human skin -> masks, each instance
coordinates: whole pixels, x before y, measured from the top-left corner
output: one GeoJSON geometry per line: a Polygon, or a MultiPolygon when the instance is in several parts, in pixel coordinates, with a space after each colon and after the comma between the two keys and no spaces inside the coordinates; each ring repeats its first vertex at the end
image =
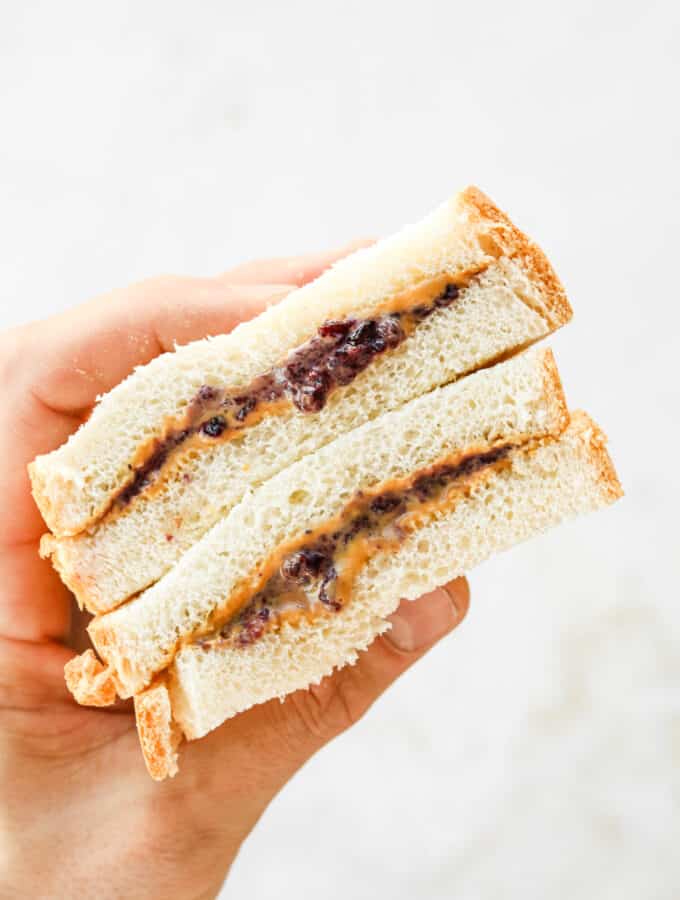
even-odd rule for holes
{"type": "Polygon", "coordinates": [[[178,344],[228,330],[317,275],[354,245],[337,252],[248,263],[215,278],[162,277],[116,291],[69,312],[0,334],[0,459],[0,835],[0,896],[18,898],[206,898],[216,896],[242,843],[273,797],[310,756],[358,720],[389,685],[464,618],[469,602],[468,584],[461,578],[413,603],[402,603],[392,619],[392,630],[375,641],[354,666],[344,668],[315,687],[254,708],[234,718],[202,740],[182,745],[180,775],[161,783],[153,782],[145,771],[129,702],[105,710],[77,706],[64,686],[63,665],[86,644],[85,621],[48,561],[38,558],[38,544],[45,527],[30,494],[26,465],[38,454],[57,448],[84,419],[98,396],[124,378],[135,367],[178,344]]]}

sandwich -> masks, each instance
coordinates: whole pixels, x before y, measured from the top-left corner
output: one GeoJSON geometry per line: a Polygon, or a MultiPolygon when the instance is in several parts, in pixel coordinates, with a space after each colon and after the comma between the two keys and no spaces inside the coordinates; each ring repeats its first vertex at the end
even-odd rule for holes
{"type": "Polygon", "coordinates": [[[183,556],[170,573],[138,597],[93,620],[88,630],[95,649],[67,664],[66,681],[79,702],[105,705],[120,697],[134,697],[141,740],[150,772],[158,779],[176,772],[178,740],[198,738],[231,716],[253,705],[312,684],[349,662],[388,626],[386,619],[403,598],[413,598],[467,570],[493,554],[571,516],[603,506],[617,497],[619,488],[599,430],[585,414],[569,416],[551,350],[534,347],[508,360],[432,391],[361,426],[298,461],[252,491],[183,556]]]}
{"type": "Polygon", "coordinates": [[[419,223],[350,256],[232,333],[194,342],[141,367],[100,400],[89,418],[64,446],[30,464],[33,493],[50,531],[40,543],[80,605],[95,615],[87,629],[93,646],[65,666],[66,683],[78,702],[100,707],[133,697],[142,750],[151,776],[159,780],[177,773],[180,742],[197,739],[248,707],[308,686],[348,663],[389,627],[388,617],[398,605],[460,575],[489,557],[566,519],[610,504],[622,493],[601,431],[585,413],[569,413],[551,350],[532,345],[568,321],[572,313],[563,288],[542,251],[476,188],[468,188],[419,223]]]}
{"type": "Polygon", "coordinates": [[[521,350],[565,324],[572,314],[563,288],[544,254],[480,191],[469,187],[422,221],[335,264],[319,278],[229,334],[194,342],[142,366],[100,400],[86,423],[57,451],[38,457],[29,467],[34,497],[50,530],[41,546],[81,605],[93,613],[107,613],[161,579],[249,490],[343,434],[419,396],[521,350]]]}

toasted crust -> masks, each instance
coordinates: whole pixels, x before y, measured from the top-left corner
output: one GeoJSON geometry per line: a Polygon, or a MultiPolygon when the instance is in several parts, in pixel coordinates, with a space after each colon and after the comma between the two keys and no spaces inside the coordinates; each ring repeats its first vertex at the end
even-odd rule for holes
{"type": "Polygon", "coordinates": [[[159,781],[175,775],[178,771],[177,758],[177,749],[182,739],[181,731],[173,721],[169,695],[163,679],[158,679],[154,684],[134,698],[134,703],[138,733],[147,769],[153,779],[159,781]]]}
{"type": "Polygon", "coordinates": [[[615,469],[613,462],[607,450],[607,436],[603,431],[585,411],[577,410],[571,412],[571,426],[573,430],[581,434],[586,438],[592,464],[597,473],[597,479],[603,501],[607,503],[611,503],[623,496],[624,492],[615,469]]]}
{"type": "Polygon", "coordinates": [[[58,536],[71,536],[79,533],[89,524],[86,520],[82,525],[70,527],[68,523],[78,505],[72,480],[64,476],[61,471],[41,465],[42,457],[38,457],[28,464],[27,469],[31,486],[31,493],[47,527],[58,536]]]}
{"type": "Polygon", "coordinates": [[[49,559],[63,582],[74,595],[80,609],[84,608],[94,614],[106,612],[109,607],[99,588],[95,578],[81,571],[77,563],[78,557],[74,553],[71,545],[65,541],[57,539],[50,533],[45,533],[40,540],[40,556],[44,559],[49,559]]]}
{"type": "MultiPolygon", "coordinates": [[[[87,628],[88,633],[99,654],[105,659],[118,648],[116,632],[108,626],[108,618],[105,616],[95,616],[90,622],[87,628]]],[[[124,670],[128,668],[130,664],[129,660],[123,656],[117,667],[124,670]]],[[[131,692],[127,692],[120,695],[127,698],[133,695],[131,692]]]]}
{"type": "Polygon", "coordinates": [[[553,352],[549,347],[542,357],[544,376],[545,393],[550,404],[554,405],[557,412],[558,423],[553,434],[559,435],[567,428],[570,422],[570,416],[561,380],[553,352]]]}
{"type": "Polygon", "coordinates": [[[571,319],[573,312],[563,287],[553,268],[541,248],[516,227],[506,214],[501,210],[478,188],[470,186],[461,193],[460,201],[470,207],[480,219],[487,220],[498,225],[489,236],[489,252],[494,253],[492,242],[497,241],[504,253],[511,257],[519,257],[531,276],[541,284],[544,292],[550,324],[556,328],[562,326],[571,319]]]}
{"type": "Polygon", "coordinates": [[[111,705],[115,702],[117,693],[115,681],[112,671],[100,662],[92,650],[88,649],[82,654],[69,661],[64,668],[65,680],[68,688],[79,704],[98,707],[111,705]]]}
{"type": "Polygon", "coordinates": [[[31,487],[31,493],[46,525],[56,533],[59,529],[62,517],[60,510],[61,504],[55,499],[58,492],[56,484],[57,477],[56,472],[52,477],[49,491],[47,487],[48,479],[45,474],[32,460],[27,466],[31,487]]]}

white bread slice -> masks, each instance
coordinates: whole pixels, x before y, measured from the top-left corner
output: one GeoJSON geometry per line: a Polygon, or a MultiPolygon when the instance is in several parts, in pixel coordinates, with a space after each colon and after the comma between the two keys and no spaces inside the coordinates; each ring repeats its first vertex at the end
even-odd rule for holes
{"type": "Polygon", "coordinates": [[[170,699],[164,678],[160,677],[154,686],[136,697],[134,703],[136,719],[141,746],[148,771],[154,780],[161,780],[167,777],[172,777],[178,772],[177,759],[177,750],[182,739],[182,733],[172,714],[170,699]]]}
{"type": "Polygon", "coordinates": [[[249,485],[255,486],[342,433],[497,357],[511,347],[518,347],[546,334],[546,322],[517,297],[510,285],[512,263],[495,264],[469,288],[455,305],[426,321],[401,346],[367,368],[351,385],[332,394],[326,407],[313,417],[295,411],[283,416],[271,416],[247,431],[241,440],[217,444],[176,468],[151,492],[140,494],[122,514],[106,517],[90,532],[60,539],[46,534],[41,545],[81,604],[93,612],[107,612],[156,581],[176,563],[178,559],[238,502],[249,485]]]}
{"type": "MultiPolygon", "coordinates": [[[[292,465],[249,495],[183,556],[178,565],[153,587],[112,612],[95,618],[89,626],[90,636],[121,696],[128,697],[147,687],[154,675],[169,665],[180,642],[191,638],[206,625],[208,618],[253,576],[253,572],[286,540],[305,529],[317,527],[339,513],[356,493],[394,478],[402,478],[441,460],[507,442],[519,444],[532,438],[561,433],[569,419],[552,353],[548,349],[534,348],[502,363],[435,391],[366,424],[292,465]]],[[[82,660],[71,663],[69,680],[76,684],[82,660]]],[[[98,672],[101,684],[107,680],[98,672]]]]}
{"type": "MultiPolygon", "coordinates": [[[[224,500],[214,499],[213,486],[232,479],[245,485],[269,477],[276,469],[385,410],[542,337],[567,321],[572,314],[563,289],[544,255],[479,191],[470,187],[420,222],[341,261],[315,281],[228,335],[192,343],[141,367],[102,399],[87,422],[58,450],[36,459],[30,467],[34,496],[49,528],[59,537],[74,535],[95,524],[107,509],[112,496],[130,481],[129,467],[139,447],[160,433],[165,422],[178,416],[205,383],[241,389],[310,338],[326,319],[370,316],[387,298],[443,273],[458,274],[488,267],[489,289],[474,290],[464,313],[441,309],[422,326],[426,334],[417,346],[413,337],[406,339],[397,362],[387,352],[374,360],[365,379],[336,390],[325,417],[299,413],[265,418],[241,449],[219,450],[214,474],[211,460],[185,459],[183,473],[199,481],[197,492],[184,506],[177,500],[186,483],[181,478],[168,486],[168,503],[156,515],[142,510],[134,525],[111,530],[111,551],[95,543],[92,551],[103,561],[95,563],[85,544],[83,565],[71,546],[46,541],[45,552],[54,552],[57,566],[81,600],[95,609],[107,608],[162,574],[239,496],[238,490],[224,500]],[[115,570],[132,553],[131,575],[120,581],[115,570]],[[425,359],[433,362],[430,376],[417,375],[425,359]],[[253,454],[265,460],[244,475],[244,465],[253,463],[253,454]],[[279,451],[284,444],[292,448],[279,465],[279,451]],[[154,547],[143,563],[138,548],[154,547]],[[157,554],[162,563],[150,565],[149,556],[157,554]],[[175,518],[187,523],[178,535],[175,518]],[[194,507],[194,500],[207,500],[201,507],[194,507]]],[[[131,506],[146,505],[141,494],[131,506]]]]}
{"type": "Polygon", "coordinates": [[[390,627],[386,620],[402,598],[412,599],[468,571],[486,559],[571,517],[601,508],[619,498],[622,492],[606,448],[604,435],[585,413],[575,413],[567,430],[558,438],[530,444],[511,453],[509,466],[492,471],[488,478],[478,480],[450,511],[437,516],[406,539],[396,552],[375,555],[357,576],[350,601],[340,612],[325,617],[321,623],[303,619],[296,625],[285,623],[280,630],[267,632],[251,646],[235,648],[189,644],[178,653],[166,677],[135,698],[137,710],[149,703],[159,704],[168,698],[162,709],[171,716],[151,725],[138,717],[138,727],[150,773],[156,780],[177,771],[177,741],[169,745],[162,737],[178,726],[188,740],[200,738],[225,720],[251,706],[315,684],[335,669],[356,662],[358,652],[368,647],[375,638],[390,627]]]}

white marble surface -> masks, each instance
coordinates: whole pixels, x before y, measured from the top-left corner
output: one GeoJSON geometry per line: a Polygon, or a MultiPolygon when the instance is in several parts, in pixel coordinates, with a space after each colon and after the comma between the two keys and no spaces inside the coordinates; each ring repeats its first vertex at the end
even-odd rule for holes
{"type": "Polygon", "coordinates": [[[680,696],[678,523],[678,293],[675,269],[680,241],[678,10],[673,2],[387,3],[41,3],[25,0],[0,11],[0,321],[4,325],[44,315],[115,285],[158,272],[209,273],[249,256],[323,247],[357,235],[384,233],[419,216],[463,183],[478,182],[545,245],[569,289],[576,319],[554,342],[571,402],[588,407],[608,431],[628,497],[611,511],[560,530],[487,564],[472,576],[473,604],[468,622],[385,697],[359,726],[316,758],[279,797],[240,855],[224,897],[390,898],[671,900],[679,895],[680,696]]]}

